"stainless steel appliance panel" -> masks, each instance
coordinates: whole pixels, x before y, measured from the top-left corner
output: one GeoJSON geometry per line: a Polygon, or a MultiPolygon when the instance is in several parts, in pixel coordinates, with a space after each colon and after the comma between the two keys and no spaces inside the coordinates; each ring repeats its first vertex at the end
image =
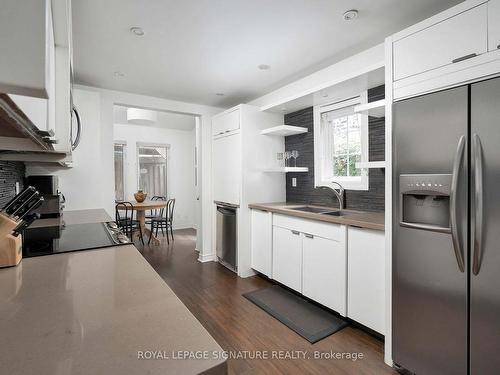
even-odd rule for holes
{"type": "Polygon", "coordinates": [[[237,211],[236,207],[217,205],[216,222],[216,252],[219,262],[235,272],[237,269],[237,211]]]}
{"type": "Polygon", "coordinates": [[[417,374],[435,375],[458,375],[467,373],[467,274],[459,269],[459,258],[467,266],[467,166],[468,88],[461,87],[396,103],[394,107],[393,148],[393,287],[393,359],[395,363],[417,374]],[[408,174],[413,175],[452,174],[458,148],[461,153],[458,159],[463,158],[454,174],[457,187],[454,192],[454,231],[460,251],[456,253],[451,233],[444,233],[401,226],[400,175],[408,174]]]}
{"type": "Polygon", "coordinates": [[[500,343],[500,78],[471,85],[471,133],[472,143],[471,162],[473,166],[471,174],[471,264],[470,331],[470,342],[471,374],[479,374],[483,375],[500,373],[500,357],[499,353],[500,343]]]}

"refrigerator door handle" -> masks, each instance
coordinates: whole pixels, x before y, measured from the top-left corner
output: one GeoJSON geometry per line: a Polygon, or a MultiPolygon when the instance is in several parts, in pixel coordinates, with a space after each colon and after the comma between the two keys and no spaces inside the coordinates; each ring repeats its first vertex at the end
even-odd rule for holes
{"type": "Polygon", "coordinates": [[[461,246],[461,242],[459,237],[457,223],[457,203],[456,205],[459,176],[464,154],[465,146],[465,137],[463,134],[459,139],[453,165],[452,180],[450,190],[450,226],[452,239],[455,255],[460,272],[464,272],[465,268],[463,254],[461,246]]]}
{"type": "Polygon", "coordinates": [[[474,134],[472,139],[473,159],[474,192],[474,201],[475,211],[473,221],[472,241],[473,245],[473,261],[472,270],[474,275],[479,275],[480,270],[483,230],[483,194],[482,187],[483,177],[482,154],[482,147],[480,139],[478,135],[474,134]]]}

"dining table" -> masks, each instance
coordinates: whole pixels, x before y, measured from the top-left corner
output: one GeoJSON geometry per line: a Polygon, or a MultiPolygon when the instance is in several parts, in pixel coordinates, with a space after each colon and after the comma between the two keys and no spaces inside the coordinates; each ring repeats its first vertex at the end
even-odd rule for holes
{"type": "MultiPolygon", "coordinates": [[[[158,238],[152,233],[150,229],[146,227],[146,211],[155,210],[160,210],[168,205],[166,200],[146,200],[142,202],[130,201],[133,210],[136,211],[136,217],[138,221],[142,231],[143,236],[147,238],[151,237],[151,241],[158,246],[160,242],[158,238]]],[[[120,210],[124,210],[124,207],[119,207],[120,210]]]]}

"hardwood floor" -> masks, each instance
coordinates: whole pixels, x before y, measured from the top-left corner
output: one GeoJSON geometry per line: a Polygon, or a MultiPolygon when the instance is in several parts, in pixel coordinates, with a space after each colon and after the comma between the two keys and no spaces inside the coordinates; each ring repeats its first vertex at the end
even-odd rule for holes
{"type": "Polygon", "coordinates": [[[195,250],[195,231],[190,229],[175,231],[175,241],[168,246],[165,238],[160,235],[160,246],[136,244],[137,248],[182,301],[222,347],[226,351],[266,351],[270,357],[273,351],[307,351],[311,359],[230,359],[228,363],[229,373],[241,375],[260,374],[394,374],[397,373],[383,362],[383,342],[360,329],[350,326],[314,344],[310,343],[243,297],[243,293],[271,285],[270,281],[258,276],[242,279],[216,262],[201,263],[197,261],[198,254],[195,250]],[[313,359],[314,351],[325,352],[363,353],[363,358],[355,360],[341,359],[313,359]]]}

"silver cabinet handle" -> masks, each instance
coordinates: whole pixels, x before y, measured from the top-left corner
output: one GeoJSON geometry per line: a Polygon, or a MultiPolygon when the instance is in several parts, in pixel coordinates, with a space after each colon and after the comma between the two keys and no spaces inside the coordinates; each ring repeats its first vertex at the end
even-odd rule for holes
{"type": "Polygon", "coordinates": [[[456,58],[452,60],[452,63],[456,63],[472,58],[477,56],[477,54],[476,53],[472,53],[461,57],[456,58]]]}
{"type": "Polygon", "coordinates": [[[78,111],[76,107],[74,106],[73,105],[72,110],[72,111],[75,116],[77,124],[77,133],[74,139],[72,137],[71,142],[72,142],[71,147],[71,151],[75,150],[78,146],[80,142],[82,128],[81,119],[78,111]]]}
{"type": "Polygon", "coordinates": [[[305,237],[308,238],[312,239],[315,237],[311,234],[305,234],[305,237]]]}
{"type": "Polygon", "coordinates": [[[472,140],[473,161],[472,170],[474,178],[474,200],[475,212],[473,218],[473,229],[472,233],[473,253],[473,261],[472,270],[474,275],[476,275],[480,272],[483,230],[483,192],[482,187],[483,177],[482,154],[482,147],[480,139],[478,135],[474,133],[472,140]]]}
{"type": "Polygon", "coordinates": [[[297,235],[301,234],[300,233],[300,232],[295,230],[291,230],[292,234],[297,235]]]}
{"type": "Polygon", "coordinates": [[[450,228],[455,255],[460,272],[464,272],[465,269],[463,255],[457,225],[457,205],[456,203],[459,177],[465,148],[465,137],[463,134],[459,140],[454,160],[451,185],[450,190],[450,228]]]}

